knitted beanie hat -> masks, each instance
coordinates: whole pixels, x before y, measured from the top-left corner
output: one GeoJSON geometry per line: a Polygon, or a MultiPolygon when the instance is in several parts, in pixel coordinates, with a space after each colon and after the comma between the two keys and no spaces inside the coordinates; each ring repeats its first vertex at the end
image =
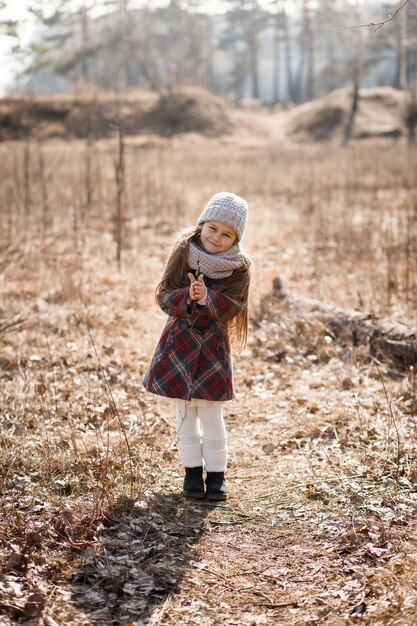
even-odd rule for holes
{"type": "Polygon", "coordinates": [[[228,225],[233,228],[237,235],[238,241],[241,241],[248,217],[248,204],[244,199],[230,192],[219,192],[212,197],[202,212],[197,223],[198,225],[208,221],[219,221],[228,225]]]}

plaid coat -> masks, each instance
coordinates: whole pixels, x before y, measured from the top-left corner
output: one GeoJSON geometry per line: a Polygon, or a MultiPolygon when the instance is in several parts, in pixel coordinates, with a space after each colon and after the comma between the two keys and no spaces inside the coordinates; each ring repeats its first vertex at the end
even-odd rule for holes
{"type": "Polygon", "coordinates": [[[230,277],[219,279],[204,278],[207,289],[207,299],[205,305],[187,304],[190,283],[187,275],[184,276],[183,287],[173,292],[163,292],[159,294],[158,303],[161,308],[169,317],[156,348],[154,355],[142,383],[147,390],[155,394],[167,397],[188,400],[192,398],[216,401],[224,401],[233,399],[233,374],[229,340],[217,325],[216,320],[232,319],[238,312],[238,307],[223,293],[233,278],[233,273],[230,277]]]}

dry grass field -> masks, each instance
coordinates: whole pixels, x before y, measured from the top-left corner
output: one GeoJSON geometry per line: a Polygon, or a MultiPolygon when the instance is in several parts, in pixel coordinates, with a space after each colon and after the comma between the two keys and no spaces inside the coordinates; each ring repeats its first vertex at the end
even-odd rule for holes
{"type": "Polygon", "coordinates": [[[417,475],[416,452],[417,381],[413,368],[398,373],[387,363],[371,360],[368,347],[337,336],[313,311],[296,304],[303,296],[361,311],[372,319],[386,318],[417,330],[417,155],[401,141],[374,139],[348,145],[291,143],[282,130],[285,113],[235,112],[235,131],[216,139],[192,133],[164,139],[154,136],[126,137],[122,168],[117,138],[5,142],[0,145],[0,624],[61,625],[283,625],[321,624],[412,625],[417,611],[417,475]],[[231,190],[248,198],[251,217],[244,243],[253,260],[250,340],[246,350],[235,358],[237,400],[225,406],[230,448],[229,481],[231,498],[220,505],[186,502],[180,496],[182,473],[175,448],[173,411],[170,402],[144,393],[140,383],[165,319],[154,303],[153,291],[175,230],[192,223],[209,197],[218,190],[231,190]],[[286,298],[272,289],[272,280],[280,277],[286,298]]]}

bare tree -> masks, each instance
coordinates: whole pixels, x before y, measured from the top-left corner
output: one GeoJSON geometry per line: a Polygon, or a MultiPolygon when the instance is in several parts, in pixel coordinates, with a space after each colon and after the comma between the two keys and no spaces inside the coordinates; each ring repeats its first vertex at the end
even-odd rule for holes
{"type": "Polygon", "coordinates": [[[308,101],[315,97],[314,68],[314,35],[313,14],[313,10],[308,4],[307,0],[303,0],[304,30],[305,43],[307,58],[306,92],[306,97],[308,101]]]}
{"type": "Polygon", "coordinates": [[[308,100],[312,99],[314,95],[314,42],[312,18],[312,10],[309,4],[308,0],[302,0],[302,9],[301,30],[299,36],[299,61],[294,83],[294,97],[296,101],[302,101],[304,97],[308,100]],[[305,88],[304,85],[304,74],[305,76],[305,88]]]}
{"type": "MultiPolygon", "coordinates": [[[[362,72],[362,33],[360,29],[356,29],[354,32],[354,50],[353,77],[352,94],[349,115],[345,130],[343,143],[347,144],[351,138],[353,130],[354,122],[358,110],[359,102],[359,94],[362,72]]],[[[359,24],[361,15],[361,0],[355,0],[355,15],[359,24]]]]}
{"type": "Polygon", "coordinates": [[[283,31],[285,50],[285,68],[286,72],[287,92],[288,96],[290,100],[295,100],[294,87],[294,82],[292,64],[292,50],[289,20],[285,5],[282,10],[283,27],[283,31]]]}
{"type": "Polygon", "coordinates": [[[280,21],[278,13],[273,21],[274,25],[273,50],[273,59],[272,82],[272,98],[273,104],[279,103],[280,97],[280,54],[281,42],[280,21]]]}
{"type": "MultiPolygon", "coordinates": [[[[81,49],[85,51],[89,50],[90,46],[89,29],[89,16],[87,4],[86,0],[84,0],[79,9],[79,15],[81,35],[81,49]]],[[[83,82],[87,83],[89,79],[89,69],[88,58],[87,54],[82,54],[80,62],[82,78],[83,82]]]]}
{"type": "Polygon", "coordinates": [[[408,141],[409,145],[414,147],[416,143],[417,111],[417,30],[416,26],[417,20],[417,8],[414,4],[407,5],[407,16],[409,25],[409,36],[407,38],[407,71],[405,79],[408,89],[407,100],[405,110],[405,121],[408,133],[408,141]],[[410,28],[413,24],[413,30],[410,28]]]}
{"type": "Polygon", "coordinates": [[[387,23],[395,19],[400,12],[404,9],[409,2],[409,0],[402,0],[393,12],[389,14],[387,18],[376,22],[372,21],[368,23],[356,23],[351,26],[345,26],[341,29],[352,29],[361,28],[372,27],[376,30],[380,29],[387,23]]]}
{"type": "Polygon", "coordinates": [[[397,51],[397,86],[401,89],[407,89],[407,73],[408,60],[407,37],[407,12],[406,8],[399,14],[399,26],[397,29],[398,36],[397,51]]]}
{"type": "Polygon", "coordinates": [[[283,0],[271,0],[271,16],[270,23],[272,26],[273,31],[272,68],[272,103],[275,104],[279,102],[281,93],[280,91],[281,75],[280,69],[281,65],[281,56],[283,37],[283,17],[282,13],[283,9],[283,0]]]}

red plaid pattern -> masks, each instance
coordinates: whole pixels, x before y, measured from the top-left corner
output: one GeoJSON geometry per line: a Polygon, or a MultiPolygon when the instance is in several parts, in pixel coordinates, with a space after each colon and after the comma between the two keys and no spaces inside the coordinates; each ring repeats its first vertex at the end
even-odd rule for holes
{"type": "Polygon", "coordinates": [[[217,401],[224,401],[233,399],[233,376],[229,342],[227,338],[215,323],[215,320],[234,318],[238,311],[237,306],[225,294],[228,284],[233,278],[233,274],[229,277],[217,280],[206,278],[205,282],[208,290],[207,300],[205,306],[195,305],[187,306],[189,280],[186,275],[183,282],[185,286],[173,292],[162,292],[158,299],[159,306],[169,317],[157,346],[149,368],[143,380],[144,387],[152,393],[167,397],[187,400],[193,398],[217,401]]]}

